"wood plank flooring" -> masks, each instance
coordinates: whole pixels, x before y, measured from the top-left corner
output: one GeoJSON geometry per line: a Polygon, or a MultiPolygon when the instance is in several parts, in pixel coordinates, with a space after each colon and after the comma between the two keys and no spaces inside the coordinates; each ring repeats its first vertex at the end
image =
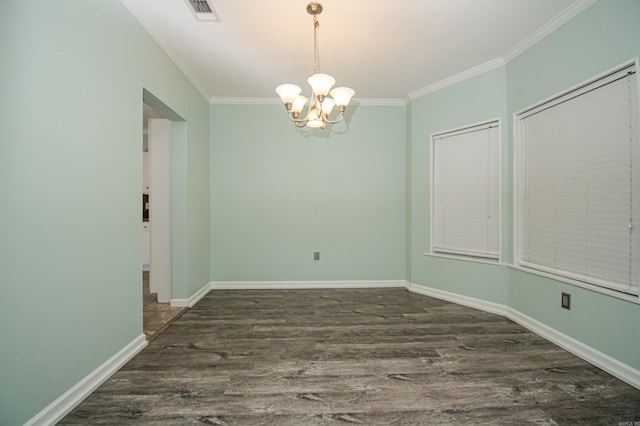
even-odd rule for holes
{"type": "Polygon", "coordinates": [[[167,326],[181,315],[188,308],[177,307],[173,307],[168,303],[159,303],[157,300],[157,293],[150,293],[149,272],[145,271],[143,274],[143,330],[147,340],[152,340],[165,330],[167,326]]]}
{"type": "Polygon", "coordinates": [[[65,425],[91,424],[110,425],[146,424],[159,425],[207,424],[214,425],[316,425],[363,424],[367,425],[554,424],[623,425],[640,424],[640,391],[615,378],[505,318],[399,289],[329,290],[288,290],[214,291],[179,318],[141,352],[59,423],[65,425]]]}

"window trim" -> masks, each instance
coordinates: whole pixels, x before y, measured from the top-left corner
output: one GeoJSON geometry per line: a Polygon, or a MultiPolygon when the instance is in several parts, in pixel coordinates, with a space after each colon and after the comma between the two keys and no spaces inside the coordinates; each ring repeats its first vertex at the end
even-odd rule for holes
{"type": "Polygon", "coordinates": [[[503,264],[503,252],[502,235],[503,217],[502,213],[503,205],[502,189],[503,191],[502,154],[503,149],[502,126],[502,121],[500,117],[489,119],[475,123],[433,133],[429,137],[429,200],[430,204],[429,209],[429,249],[423,255],[450,259],[470,261],[495,265],[503,264]],[[435,143],[436,139],[445,136],[454,136],[470,132],[492,128],[497,126],[498,132],[498,151],[497,155],[498,173],[498,188],[497,192],[498,202],[497,214],[498,214],[497,226],[498,230],[498,255],[495,257],[488,255],[476,255],[465,253],[455,253],[452,251],[446,251],[434,250],[434,224],[435,210],[434,183],[435,173],[434,161],[435,143]]]}
{"type": "MultiPolygon", "coordinates": [[[[522,265],[521,241],[522,237],[522,203],[521,198],[524,191],[525,182],[522,173],[524,169],[523,140],[523,119],[536,113],[603,86],[622,77],[617,77],[622,71],[632,68],[636,79],[636,97],[638,104],[637,119],[640,124],[640,58],[636,57],[619,65],[537,102],[514,112],[512,116],[513,128],[513,157],[512,161],[513,167],[513,262],[510,267],[517,270],[586,289],[610,296],[640,304],[640,294],[636,295],[606,287],[601,286],[566,276],[522,265]]],[[[640,140],[636,145],[640,150],[640,140]]]]}

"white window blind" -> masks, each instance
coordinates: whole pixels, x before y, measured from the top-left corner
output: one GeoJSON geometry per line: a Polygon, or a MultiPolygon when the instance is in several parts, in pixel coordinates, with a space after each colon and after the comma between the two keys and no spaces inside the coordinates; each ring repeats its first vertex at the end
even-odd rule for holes
{"type": "Polygon", "coordinates": [[[499,211],[500,200],[499,193],[499,123],[495,121],[477,126],[450,132],[438,134],[432,137],[432,248],[432,252],[494,259],[499,259],[500,216],[499,211]]]}
{"type": "Polygon", "coordinates": [[[637,94],[636,79],[631,67],[616,72],[521,114],[517,117],[521,142],[521,150],[519,252],[519,265],[628,294],[638,294],[640,255],[640,223],[640,189],[637,94]]]}

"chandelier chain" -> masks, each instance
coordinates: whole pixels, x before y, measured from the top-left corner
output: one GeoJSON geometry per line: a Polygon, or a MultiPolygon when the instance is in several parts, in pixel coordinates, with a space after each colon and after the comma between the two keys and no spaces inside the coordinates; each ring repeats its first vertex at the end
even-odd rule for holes
{"type": "Polygon", "coordinates": [[[307,12],[313,16],[314,57],[312,74],[307,80],[312,89],[310,99],[300,95],[302,89],[294,84],[282,84],[275,88],[287,111],[287,115],[296,127],[325,128],[327,124],[335,124],[343,121],[345,109],[355,92],[349,87],[337,87],[332,89],[336,80],[330,75],[320,73],[319,43],[318,37],[319,21],[317,17],[322,11],[322,6],[316,2],[307,4],[307,12]],[[308,102],[308,106],[304,118],[300,116],[308,102]],[[331,119],[330,114],[337,110],[333,116],[337,119],[331,119]]]}
{"type": "Polygon", "coordinates": [[[314,61],[313,74],[315,74],[319,73],[319,46],[317,33],[320,25],[316,15],[313,16],[314,26],[314,61]]]}

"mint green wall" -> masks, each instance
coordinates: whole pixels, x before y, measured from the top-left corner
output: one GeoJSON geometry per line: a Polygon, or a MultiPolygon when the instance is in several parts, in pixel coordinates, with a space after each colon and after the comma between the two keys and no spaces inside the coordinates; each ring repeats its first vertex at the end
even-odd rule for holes
{"type": "Polygon", "coordinates": [[[401,106],[358,106],[349,117],[348,132],[344,123],[334,126],[330,137],[327,129],[310,134],[295,129],[282,105],[211,105],[212,279],[218,281],[375,280],[405,280],[405,108],[401,106]],[[315,250],[321,251],[321,261],[312,261],[315,250]]]}
{"type": "Polygon", "coordinates": [[[24,423],[142,333],[141,242],[140,200],[142,175],[142,94],[145,87],[187,120],[187,159],[178,171],[186,176],[186,244],[190,275],[183,285],[185,297],[209,281],[209,255],[208,104],[179,71],[118,0],[50,1],[5,0],[0,3],[0,270],[0,424],[15,425],[24,423]]]}
{"type": "Polygon", "coordinates": [[[595,4],[514,59],[507,64],[507,79],[509,110],[514,112],[546,98],[602,73],[635,57],[640,54],[640,2],[636,0],[599,0],[595,4]]]}
{"type": "Polygon", "coordinates": [[[174,187],[176,272],[175,298],[188,298],[210,280],[376,280],[399,279],[509,306],[633,367],[640,368],[640,305],[498,265],[491,265],[426,256],[429,238],[429,134],[493,118],[503,120],[503,258],[512,261],[512,113],[640,54],[640,3],[636,0],[602,0],[504,66],[414,100],[406,107],[358,106],[349,119],[348,133],[300,133],[287,121],[282,106],[209,105],[117,0],[52,1],[0,1],[0,283],[0,424],[23,424],[142,332],[140,202],[143,87],[186,120],[173,128],[181,143],[173,147],[174,187]],[[572,293],[572,311],[559,309],[561,291],[572,293]],[[311,260],[315,249],[323,253],[319,262],[311,260]]]}
{"type": "MultiPolygon", "coordinates": [[[[640,54],[640,3],[636,0],[600,0],[575,18],[507,64],[507,88],[509,109],[512,113],[604,72],[640,54]]],[[[640,305],[540,277],[513,269],[510,273],[509,299],[510,305],[517,310],[631,366],[640,370],[640,305]],[[569,312],[559,307],[562,290],[572,294],[572,308],[569,312]]]]}
{"type": "MultiPolygon", "coordinates": [[[[429,192],[430,170],[429,146],[431,134],[497,118],[501,119],[502,131],[503,158],[508,155],[506,121],[505,67],[500,67],[456,84],[426,95],[412,101],[409,110],[410,156],[409,154],[411,207],[409,219],[411,225],[409,253],[409,282],[457,293],[497,303],[506,304],[508,275],[504,267],[473,262],[448,259],[424,255],[429,249],[430,233],[430,200],[429,192]]],[[[509,205],[508,195],[509,185],[503,185],[503,218],[509,205]]],[[[510,246],[507,235],[503,235],[502,243],[506,254],[510,246]]]]}
{"type": "Polygon", "coordinates": [[[408,108],[407,124],[411,154],[408,161],[410,180],[408,184],[410,196],[408,252],[408,278],[414,283],[506,305],[540,322],[635,368],[640,368],[640,305],[521,271],[508,266],[490,265],[424,256],[429,240],[429,135],[435,132],[500,116],[503,126],[503,211],[502,239],[504,263],[513,263],[513,152],[512,119],[513,113],[618,65],[640,54],[640,2],[633,0],[601,0],[502,67],[414,100],[408,108]],[[562,291],[572,294],[572,308],[569,312],[559,306],[562,291]]]}

